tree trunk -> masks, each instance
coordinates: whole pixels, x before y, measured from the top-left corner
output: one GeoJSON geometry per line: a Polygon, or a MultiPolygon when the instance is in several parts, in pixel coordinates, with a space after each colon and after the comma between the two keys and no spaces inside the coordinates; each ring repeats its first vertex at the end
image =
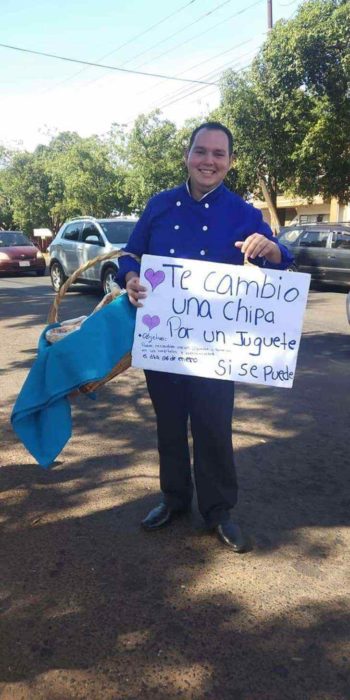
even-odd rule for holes
{"type": "Polygon", "coordinates": [[[259,176],[259,184],[261,188],[263,195],[269,211],[271,219],[271,227],[275,235],[279,234],[280,228],[280,224],[278,216],[277,209],[271,195],[269,191],[265,180],[263,176],[259,176]]]}

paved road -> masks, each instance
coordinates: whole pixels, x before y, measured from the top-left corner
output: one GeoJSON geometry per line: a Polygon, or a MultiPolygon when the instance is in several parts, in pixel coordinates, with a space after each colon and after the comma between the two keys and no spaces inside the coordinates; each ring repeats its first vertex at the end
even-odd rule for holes
{"type": "MultiPolygon", "coordinates": [[[[350,487],[348,442],[350,330],[345,317],[345,293],[336,289],[310,292],[294,388],[290,391],[240,385],[238,391],[234,435],[241,491],[237,515],[252,537],[255,549],[244,556],[232,555],[204,530],[197,511],[160,533],[140,533],[139,520],[157,500],[157,473],[153,415],[141,374],[133,369],[101,390],[97,403],[82,397],[73,406],[74,434],[52,471],[41,470],[14,437],[8,424],[9,411],[34,357],[37,340],[52,299],[48,278],[0,278],[0,351],[2,416],[1,459],[2,535],[0,569],[0,700],[141,700],[151,698],[165,700],[346,700],[350,697],[349,524],[350,487]]],[[[89,312],[101,297],[95,292],[82,294],[78,289],[70,293],[61,314],[67,318],[89,312]]]]}

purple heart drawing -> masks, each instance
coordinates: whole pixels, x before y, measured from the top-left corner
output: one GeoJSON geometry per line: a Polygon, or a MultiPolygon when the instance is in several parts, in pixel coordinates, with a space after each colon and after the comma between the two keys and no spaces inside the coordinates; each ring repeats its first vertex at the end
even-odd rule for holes
{"type": "Polygon", "coordinates": [[[159,316],[155,315],[156,316],[151,316],[147,314],[142,317],[142,322],[147,326],[149,330],[151,330],[160,324],[160,320],[159,316]]]}
{"type": "Polygon", "coordinates": [[[146,280],[150,283],[152,287],[152,291],[160,284],[164,281],[165,277],[165,273],[162,271],[155,271],[151,268],[150,268],[145,271],[145,276],[146,280]]]}

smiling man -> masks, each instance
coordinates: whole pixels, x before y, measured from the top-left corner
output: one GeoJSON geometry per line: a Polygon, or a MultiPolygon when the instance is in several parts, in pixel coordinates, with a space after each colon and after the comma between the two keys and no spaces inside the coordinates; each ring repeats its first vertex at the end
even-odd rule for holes
{"type": "MultiPolygon", "coordinates": [[[[189,178],[186,183],[176,188],[159,193],[149,201],[126,246],[126,251],[141,256],[145,253],[156,255],[235,264],[243,264],[245,257],[262,266],[285,269],[293,262],[289,252],[274,239],[270,228],[262,219],[261,213],[225,187],[223,181],[232,163],[233,139],[230,130],[218,122],[206,122],[193,131],[185,158],[189,178]]],[[[237,502],[237,486],[232,443],[232,421],[234,398],[234,383],[229,381],[151,371],[145,372],[149,392],[156,415],[160,469],[161,502],[141,521],[144,529],[152,531],[172,522],[176,515],[187,512],[191,507],[193,488],[188,440],[188,423],[190,419],[193,441],[194,473],[199,509],[208,528],[216,532],[223,543],[239,554],[247,550],[247,541],[238,524],[231,520],[231,511],[237,502]]],[[[133,257],[125,256],[120,259],[118,283],[126,288],[130,302],[136,306],[141,306],[147,292],[139,281],[139,266],[133,257]]]]}

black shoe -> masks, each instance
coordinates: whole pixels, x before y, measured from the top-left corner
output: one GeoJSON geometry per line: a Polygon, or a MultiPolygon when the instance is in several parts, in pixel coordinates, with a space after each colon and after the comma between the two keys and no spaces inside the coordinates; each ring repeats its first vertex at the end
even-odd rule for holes
{"type": "Polygon", "coordinates": [[[179,510],[172,510],[169,506],[164,503],[162,503],[152,509],[141,523],[142,527],[147,530],[152,530],[157,529],[171,522],[174,516],[185,513],[189,511],[190,507],[179,510]]]}
{"type": "Polygon", "coordinates": [[[226,545],[230,547],[235,553],[242,553],[248,550],[248,542],[244,536],[239,525],[229,521],[217,525],[216,530],[220,540],[226,545]]]}

